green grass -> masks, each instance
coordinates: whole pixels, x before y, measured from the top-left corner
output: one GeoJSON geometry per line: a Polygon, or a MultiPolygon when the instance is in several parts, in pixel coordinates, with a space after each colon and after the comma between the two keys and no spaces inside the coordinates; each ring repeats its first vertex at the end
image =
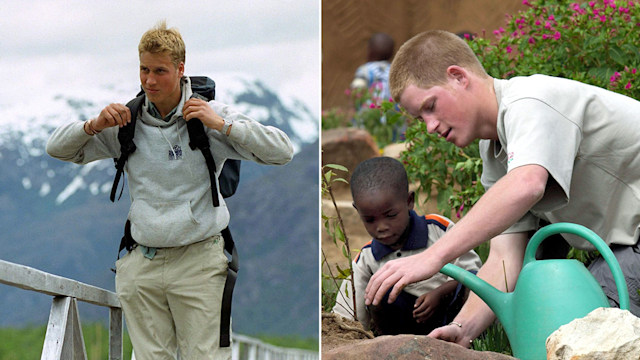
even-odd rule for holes
{"type": "MultiPolygon", "coordinates": [[[[46,331],[46,325],[40,326],[29,326],[18,328],[0,328],[0,360],[21,360],[40,359],[44,342],[46,331]]],[[[107,328],[103,325],[99,323],[84,324],[82,330],[84,337],[87,356],[88,360],[102,360],[108,358],[108,337],[109,333],[107,328]]],[[[131,344],[128,336],[126,333],[123,337],[124,358],[128,358],[131,353],[131,344]]]]}
{"type": "Polygon", "coordinates": [[[478,338],[473,340],[472,349],[479,351],[491,351],[512,356],[512,350],[507,335],[502,325],[496,321],[479,336],[478,338]]]}
{"type": "MultiPolygon", "coordinates": [[[[0,328],[0,360],[21,360],[40,359],[46,332],[46,325],[41,326],[27,326],[19,328],[8,327],[6,328],[0,328]]],[[[107,327],[98,322],[83,325],[82,330],[85,342],[85,347],[88,360],[103,360],[108,358],[109,334],[107,327]]],[[[262,341],[276,346],[317,351],[319,350],[319,340],[314,338],[302,338],[298,336],[281,336],[264,335],[256,337],[262,341]]],[[[125,333],[123,337],[123,351],[124,359],[130,358],[132,348],[128,334],[125,333]]]]}
{"type": "Polygon", "coordinates": [[[293,348],[306,350],[319,351],[319,340],[315,338],[303,338],[295,335],[285,336],[259,335],[258,334],[257,338],[265,343],[280,347],[289,348],[293,348]]]}

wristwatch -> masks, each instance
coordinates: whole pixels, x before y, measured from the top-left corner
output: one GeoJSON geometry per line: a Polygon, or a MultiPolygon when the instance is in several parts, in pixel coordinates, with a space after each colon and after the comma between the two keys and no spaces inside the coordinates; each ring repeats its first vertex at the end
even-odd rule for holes
{"type": "Polygon", "coordinates": [[[230,129],[233,123],[233,122],[225,118],[224,121],[224,123],[221,132],[226,135],[228,136],[229,134],[230,129]]]}

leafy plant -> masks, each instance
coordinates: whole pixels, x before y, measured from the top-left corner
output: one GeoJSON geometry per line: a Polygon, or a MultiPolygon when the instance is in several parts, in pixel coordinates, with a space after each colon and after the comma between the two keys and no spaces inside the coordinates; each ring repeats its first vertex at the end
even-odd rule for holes
{"type": "Polygon", "coordinates": [[[349,98],[351,106],[348,110],[340,108],[334,108],[322,111],[322,130],[340,127],[357,127],[365,129],[375,140],[380,149],[390,144],[400,141],[403,136],[406,118],[392,99],[383,99],[378,96],[380,89],[375,85],[370,88],[359,88],[346,90],[345,93],[349,98]]]}
{"type": "Polygon", "coordinates": [[[640,62],[640,51],[637,40],[637,33],[640,28],[640,2],[636,0],[617,0],[582,1],[542,0],[534,1],[524,0],[527,9],[507,18],[506,25],[494,31],[494,40],[476,36],[468,36],[469,44],[479,57],[489,74],[498,78],[509,78],[513,76],[524,76],[537,73],[568,78],[605,88],[636,98],[640,97],[640,88],[637,83],[636,75],[640,62]]]}
{"type": "Polygon", "coordinates": [[[477,201],[484,192],[480,179],[482,167],[477,141],[463,149],[457,147],[441,138],[436,134],[428,134],[425,123],[421,121],[416,121],[406,130],[406,135],[410,142],[407,148],[401,155],[401,159],[405,165],[410,181],[419,183],[417,191],[425,196],[425,201],[430,200],[433,193],[437,194],[437,202],[438,210],[446,214],[455,213],[459,219],[477,201]]]}
{"type": "Polygon", "coordinates": [[[353,261],[349,242],[341,216],[332,191],[332,184],[337,181],[347,183],[345,179],[338,176],[335,171],[348,172],[347,168],[343,166],[334,164],[327,164],[322,167],[322,196],[330,198],[336,213],[336,217],[331,217],[322,212],[322,219],[325,230],[332,240],[335,245],[341,248],[342,254],[346,259],[349,267],[347,269],[343,269],[336,265],[337,274],[334,275],[330,265],[327,261],[323,250],[323,261],[327,266],[329,273],[328,275],[323,274],[322,293],[323,291],[323,308],[328,310],[334,306],[336,294],[338,296],[340,287],[338,280],[349,280],[351,285],[350,289],[353,302],[353,318],[357,320],[355,289],[353,275],[353,261]],[[325,280],[329,281],[326,284],[325,280]]]}
{"type": "Polygon", "coordinates": [[[351,119],[355,112],[352,110],[345,110],[341,108],[334,108],[322,111],[322,130],[324,130],[342,127],[347,127],[351,126],[351,119]]]}

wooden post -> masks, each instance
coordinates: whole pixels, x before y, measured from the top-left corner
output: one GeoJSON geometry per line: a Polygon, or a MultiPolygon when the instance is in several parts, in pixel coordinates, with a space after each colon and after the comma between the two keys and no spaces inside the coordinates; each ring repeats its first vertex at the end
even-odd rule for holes
{"type": "Polygon", "coordinates": [[[76,360],[86,360],[86,353],[77,308],[77,302],[74,298],[57,296],[53,300],[42,353],[41,360],[59,360],[63,359],[76,360]]]}
{"type": "Polygon", "coordinates": [[[109,360],[123,360],[123,334],[122,313],[122,309],[120,308],[111,307],[109,312],[110,316],[109,327],[110,325],[109,334],[109,360]]]}

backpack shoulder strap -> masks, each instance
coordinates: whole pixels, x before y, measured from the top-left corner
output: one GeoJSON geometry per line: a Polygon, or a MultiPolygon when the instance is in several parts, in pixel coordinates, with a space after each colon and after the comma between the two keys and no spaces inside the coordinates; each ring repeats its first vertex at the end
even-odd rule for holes
{"type": "Polygon", "coordinates": [[[216,166],[210,149],[209,140],[205,132],[202,122],[198,118],[194,118],[186,122],[189,136],[189,145],[192,150],[199,149],[204,157],[210,177],[213,206],[217,207],[219,206],[218,191],[216,179],[216,166]]]}
{"type": "MultiPolygon", "coordinates": [[[[124,166],[130,154],[136,150],[136,146],[133,140],[135,132],[136,119],[144,101],[146,95],[142,94],[133,99],[126,104],[131,113],[131,122],[119,129],[118,138],[120,145],[120,157],[114,160],[116,169],[116,173],[110,196],[110,200],[114,202],[117,189],[121,176],[124,171],[124,166]]],[[[124,182],[118,198],[120,200],[124,186],[124,182]]]]}

